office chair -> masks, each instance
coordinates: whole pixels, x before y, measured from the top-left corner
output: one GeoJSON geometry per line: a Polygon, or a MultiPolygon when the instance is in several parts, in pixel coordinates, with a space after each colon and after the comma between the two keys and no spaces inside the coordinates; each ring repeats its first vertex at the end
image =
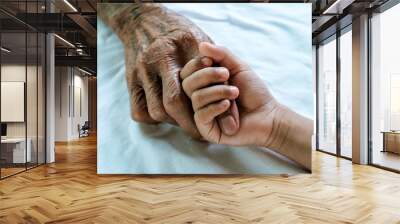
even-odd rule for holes
{"type": "Polygon", "coordinates": [[[86,137],[90,134],[88,133],[90,128],[89,121],[85,121],[85,123],[81,126],[83,127],[79,127],[79,126],[78,124],[79,134],[79,138],[82,137],[86,137]]]}

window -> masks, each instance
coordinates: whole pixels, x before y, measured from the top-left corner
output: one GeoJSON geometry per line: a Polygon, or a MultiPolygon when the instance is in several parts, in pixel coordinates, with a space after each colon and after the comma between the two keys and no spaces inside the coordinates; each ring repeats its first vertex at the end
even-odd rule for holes
{"type": "Polygon", "coordinates": [[[371,20],[371,34],[372,46],[371,53],[372,64],[371,79],[371,97],[370,101],[371,107],[370,115],[371,119],[371,131],[372,148],[370,154],[370,159],[373,164],[396,170],[400,170],[400,94],[400,65],[399,61],[400,43],[400,34],[398,31],[398,23],[400,20],[400,6],[399,4],[379,14],[374,14],[371,20]]]}
{"type": "Polygon", "coordinates": [[[340,38],[340,123],[340,154],[345,157],[352,158],[352,35],[351,26],[342,31],[340,38]]]}
{"type": "Polygon", "coordinates": [[[329,42],[329,40],[325,43],[319,45],[318,50],[318,74],[319,78],[318,85],[318,108],[319,112],[318,127],[318,149],[324,151],[332,153],[336,153],[336,74],[336,40],[334,36],[329,42]]]}

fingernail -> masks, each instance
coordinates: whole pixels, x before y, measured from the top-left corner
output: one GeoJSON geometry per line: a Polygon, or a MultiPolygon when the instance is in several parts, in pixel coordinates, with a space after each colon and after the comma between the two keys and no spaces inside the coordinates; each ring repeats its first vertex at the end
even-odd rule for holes
{"type": "Polygon", "coordinates": [[[230,101],[226,99],[221,102],[221,106],[224,107],[230,105],[230,101]]]}

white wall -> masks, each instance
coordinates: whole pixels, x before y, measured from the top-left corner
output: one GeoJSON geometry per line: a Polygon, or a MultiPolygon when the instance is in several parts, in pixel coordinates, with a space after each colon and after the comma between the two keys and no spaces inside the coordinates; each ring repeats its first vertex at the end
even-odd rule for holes
{"type": "MultiPolygon", "coordinates": [[[[26,112],[27,120],[22,122],[7,122],[7,137],[12,138],[24,138],[25,134],[29,140],[30,146],[32,153],[32,161],[36,163],[36,157],[39,158],[39,164],[44,162],[45,129],[44,128],[45,123],[44,110],[45,89],[44,88],[44,76],[41,66],[31,65],[25,66],[25,64],[3,64],[1,67],[2,82],[10,81],[24,82],[26,85],[26,108],[24,104],[22,109],[22,113],[26,112]],[[40,153],[38,157],[36,153],[40,153]]],[[[5,107],[0,108],[3,112],[12,109],[5,107]]],[[[2,95],[2,98],[7,98],[7,96],[2,95]]],[[[12,111],[7,111],[12,113],[12,111]]]]}
{"type": "MultiPolygon", "coordinates": [[[[31,132],[30,128],[35,131],[36,136],[36,121],[37,117],[36,112],[37,103],[36,94],[36,81],[32,76],[36,77],[36,66],[29,66],[14,64],[6,64],[1,66],[1,81],[4,82],[11,81],[26,82],[25,78],[27,70],[28,82],[28,86],[32,88],[27,88],[27,107],[28,133],[28,137],[31,132]]],[[[25,137],[25,122],[7,122],[7,137],[25,137]]],[[[7,110],[7,108],[0,108],[3,110],[7,110]]]]}
{"type": "Polygon", "coordinates": [[[83,125],[88,119],[88,78],[81,72],[75,68],[69,67],[56,67],[56,80],[55,84],[56,88],[55,95],[55,121],[56,125],[55,129],[55,141],[67,141],[79,138],[78,128],[78,124],[83,125]]]}

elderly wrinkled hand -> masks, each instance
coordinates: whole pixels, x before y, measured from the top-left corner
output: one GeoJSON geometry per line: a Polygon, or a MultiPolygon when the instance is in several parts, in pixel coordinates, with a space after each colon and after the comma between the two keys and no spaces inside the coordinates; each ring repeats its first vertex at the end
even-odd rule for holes
{"type": "Polygon", "coordinates": [[[201,41],[211,42],[210,38],[195,25],[185,18],[157,4],[99,4],[99,15],[117,34],[124,44],[126,69],[126,78],[130,97],[131,111],[131,117],[136,121],[148,123],[168,122],[173,124],[177,124],[193,137],[199,138],[200,136],[193,120],[193,113],[190,102],[182,90],[178,73],[186,62],[198,55],[198,46],[201,41]]]}

